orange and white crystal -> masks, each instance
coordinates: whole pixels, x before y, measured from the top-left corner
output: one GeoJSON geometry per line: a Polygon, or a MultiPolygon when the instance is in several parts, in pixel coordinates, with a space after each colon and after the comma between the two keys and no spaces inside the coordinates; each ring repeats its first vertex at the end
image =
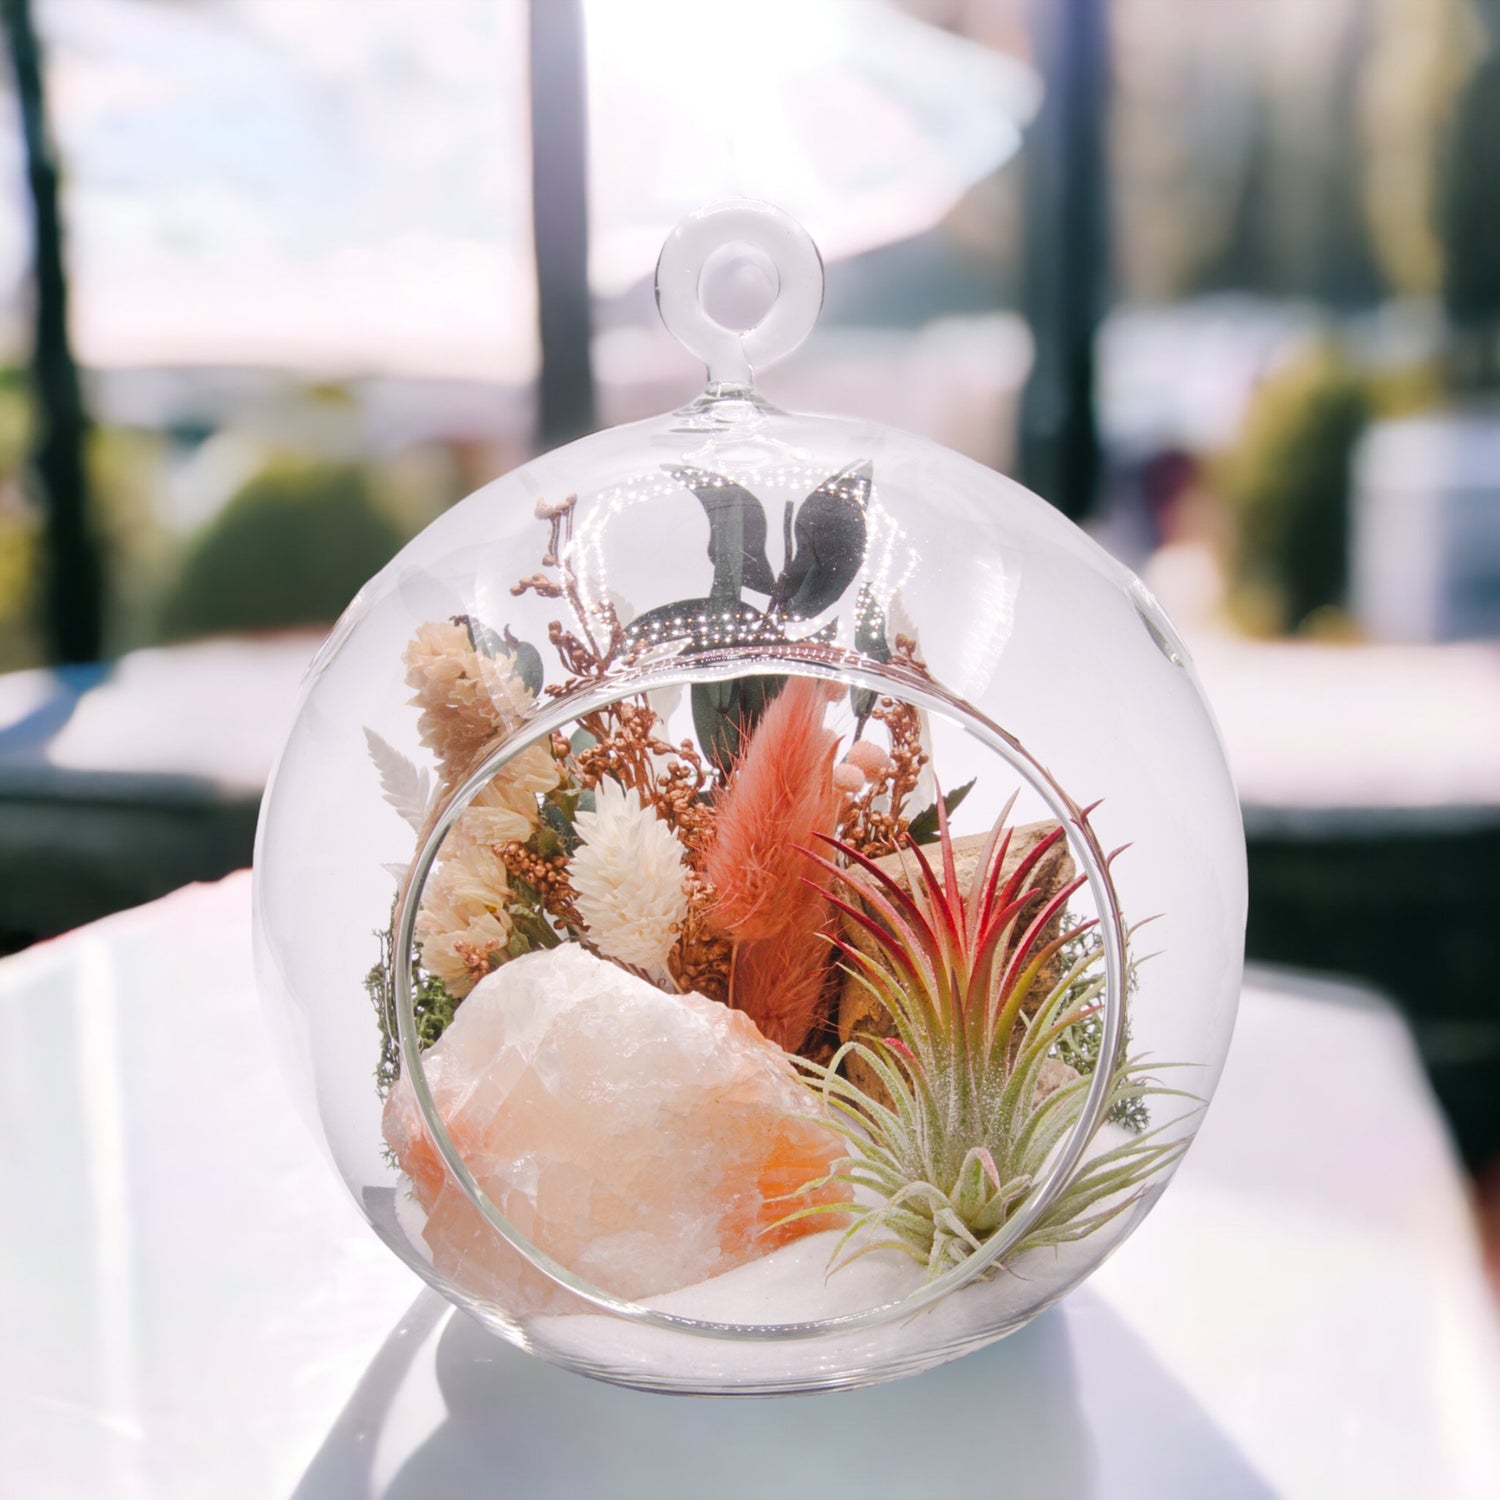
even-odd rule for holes
{"type": "MultiPolygon", "coordinates": [[[[843,1141],[821,1118],[818,1097],[799,1081],[786,1055],[764,1037],[746,1015],[696,994],[670,995],[573,944],[516,958],[479,982],[422,1061],[438,1111],[466,1165],[503,1216],[542,1250],[595,1287],[633,1300],[659,1295],[721,1274],[810,1232],[838,1227],[843,1216],[829,1213],[781,1224],[786,1215],[809,1204],[846,1202],[849,1191],[837,1183],[794,1197],[845,1153],[843,1141]]],[[[439,1272],[514,1313],[554,1301],[552,1286],[501,1239],[446,1170],[404,1077],[387,1098],[383,1131],[427,1216],[421,1232],[439,1272]]]]}

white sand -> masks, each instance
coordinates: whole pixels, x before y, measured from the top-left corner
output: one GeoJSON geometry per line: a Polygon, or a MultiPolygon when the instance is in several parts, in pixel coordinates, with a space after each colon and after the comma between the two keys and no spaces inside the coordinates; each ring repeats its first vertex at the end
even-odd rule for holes
{"type": "Polygon", "coordinates": [[[915,1261],[893,1250],[873,1253],[830,1276],[824,1273],[838,1233],[830,1231],[810,1236],[711,1280],[647,1301],[648,1307],[701,1320],[732,1323],[768,1323],[769,1340],[728,1340],[642,1326],[602,1314],[538,1316],[527,1321],[527,1332],[539,1349],[570,1363],[659,1386],[764,1390],[828,1383],[863,1372],[894,1374],[935,1364],[1021,1325],[1080,1281],[1123,1236],[1135,1216],[1128,1214],[1080,1243],[1028,1252],[988,1282],[964,1287],[926,1310],[873,1327],[811,1339],[775,1340],[774,1324],[844,1316],[896,1301],[920,1287],[925,1272],[915,1261]]]}
{"type": "MultiPolygon", "coordinates": [[[[845,1383],[855,1378],[906,1373],[940,1363],[1020,1327],[1084,1279],[1128,1233],[1145,1209],[1139,1206],[1080,1242],[1026,1252],[988,1281],[963,1287],[929,1308],[871,1327],[807,1338],[777,1336],[777,1326],[845,1317],[900,1302],[922,1286],[926,1271],[914,1259],[894,1249],[871,1252],[829,1276],[827,1267],[841,1234],[834,1230],[812,1234],[716,1277],[643,1301],[646,1307],[699,1321],[765,1327],[767,1337],[729,1339],[641,1325],[601,1312],[536,1312],[522,1317],[527,1338],[537,1351],[589,1371],[664,1389],[768,1391],[845,1383]]],[[[397,1189],[397,1218],[416,1248],[424,1250],[421,1229],[425,1216],[408,1194],[397,1189]]],[[[1094,1142],[1094,1153],[1118,1143],[1124,1134],[1107,1125],[1094,1142]]]]}

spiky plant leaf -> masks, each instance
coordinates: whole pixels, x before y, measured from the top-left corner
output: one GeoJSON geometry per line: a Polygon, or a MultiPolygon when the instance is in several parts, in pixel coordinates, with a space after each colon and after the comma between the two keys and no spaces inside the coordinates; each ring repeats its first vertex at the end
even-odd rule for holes
{"type": "MultiPolygon", "coordinates": [[[[891,1037],[847,1041],[826,1065],[796,1060],[848,1149],[830,1176],[877,1199],[860,1207],[834,1249],[831,1270],[879,1248],[900,1247],[936,1277],[974,1254],[1009,1222],[1084,1113],[1093,1068],[1047,1092],[1039,1084],[1049,1058],[1097,1057],[1105,983],[1094,922],[1072,923],[1067,904],[1085,882],[1081,875],[1053,892],[1033,878],[1064,835],[1061,827],[1037,842],[1007,874],[1012,798],[991,830],[966,889],[960,889],[946,802],[940,796],[933,807],[937,847],[930,853],[908,838],[904,849],[907,885],[850,845],[824,838],[828,852],[805,851],[845,922],[845,936],[834,938],[849,982],[863,987],[891,1017],[891,1037]],[[839,1071],[855,1055],[887,1092],[889,1104],[876,1099],[839,1071]]],[[[1138,1203],[1153,1177],[1174,1163],[1186,1145],[1167,1125],[1085,1158],[1012,1253],[1083,1239],[1138,1203]]],[[[1159,1085],[1141,1056],[1121,1056],[1110,1082],[1105,1114],[1143,1116],[1143,1100],[1156,1095],[1191,1097],[1159,1085]]]]}

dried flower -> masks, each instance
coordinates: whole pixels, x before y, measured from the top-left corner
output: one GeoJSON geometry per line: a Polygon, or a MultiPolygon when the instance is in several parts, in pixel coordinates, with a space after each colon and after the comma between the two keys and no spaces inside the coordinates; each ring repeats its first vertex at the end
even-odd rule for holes
{"type": "Polygon", "coordinates": [[[688,872],[681,843],[634,789],[627,789],[609,778],[597,784],[595,811],[579,813],[574,823],[583,840],[571,861],[569,873],[578,912],[586,924],[589,937],[601,954],[638,968],[654,980],[667,978],[667,961],[689,906],[684,884],[688,872]]]}
{"type": "Polygon", "coordinates": [[[484,975],[504,961],[513,928],[507,911],[510,897],[506,868],[489,843],[475,837],[472,812],[466,812],[444,842],[441,859],[425,885],[415,925],[415,937],[423,966],[440,980],[455,999],[464,997],[484,975]]]}
{"type": "Polygon", "coordinates": [[[577,910],[568,871],[569,859],[562,853],[541,854],[530,849],[523,843],[511,842],[500,847],[498,852],[513,880],[531,888],[540,911],[553,918],[565,928],[578,931],[585,926],[577,910]]]}
{"type": "MultiPolygon", "coordinates": [[[[670,972],[679,992],[692,991],[723,1003],[728,1001],[733,948],[729,941],[716,932],[712,923],[713,889],[702,876],[690,868],[685,884],[688,907],[679,938],[670,959],[670,972]]],[[[681,833],[689,848],[689,861],[691,866],[691,842],[686,833],[681,833]]]]}
{"type": "Polygon", "coordinates": [[[833,783],[840,791],[850,793],[859,791],[865,785],[865,776],[858,767],[847,762],[842,762],[834,767],[832,775],[833,783]]]}
{"type": "Polygon", "coordinates": [[[908,822],[906,807],[924,776],[929,775],[930,754],[923,742],[923,716],[912,705],[890,697],[880,697],[870,717],[885,728],[890,740],[889,753],[867,740],[856,741],[845,760],[858,767],[867,780],[864,788],[849,798],[840,816],[839,837],[861,853],[874,857],[894,852],[902,846],[908,822]]]}
{"type": "Polygon", "coordinates": [[[436,756],[445,782],[452,785],[471,769],[479,755],[500,737],[513,731],[533,704],[533,696],[515,669],[514,658],[501,650],[492,656],[476,650],[464,622],[434,621],[421,624],[404,654],[407,684],[414,689],[413,705],[420,709],[419,731],[422,742],[436,756]]]}
{"type": "Polygon", "coordinates": [[[824,686],[811,678],[792,677],[771,702],[736,765],[717,811],[714,842],[706,857],[705,872],[719,896],[714,916],[719,929],[737,942],[778,937],[788,925],[789,908],[797,908],[807,901],[806,863],[798,848],[833,830],[841,804],[831,776],[838,737],[823,724],[829,700],[824,686]]]}
{"type": "Polygon", "coordinates": [[[464,815],[464,822],[475,839],[490,846],[529,839],[538,822],[538,798],[560,785],[561,772],[549,743],[539,743],[528,747],[517,755],[477,794],[464,815]]]}
{"type": "MultiPolygon", "coordinates": [[[[509,954],[514,927],[510,914],[511,893],[501,849],[530,838],[538,823],[537,799],[558,785],[562,775],[549,741],[541,741],[522,750],[475,795],[450,833],[423,893],[415,929],[424,969],[439,979],[453,998],[460,999],[509,954]]],[[[459,649],[453,631],[469,641],[463,625],[424,624],[407,653],[408,683],[422,677],[431,692],[419,691],[416,699],[423,703],[423,739],[440,756],[476,756],[485,743],[470,726],[486,716],[468,689],[485,681],[496,695],[482,699],[490,707],[488,736],[499,732],[498,703],[525,706],[530,695],[502,658],[459,649]],[[449,668],[462,662],[458,676],[449,668]]],[[[455,775],[456,760],[444,758],[444,776],[455,775]]]]}
{"type": "Polygon", "coordinates": [[[852,745],[845,756],[843,763],[860,770],[862,780],[873,780],[880,776],[888,776],[895,770],[895,764],[889,752],[871,740],[861,738],[852,745]]]}
{"type": "Polygon", "coordinates": [[[770,703],[739,759],[715,817],[714,838],[703,868],[717,895],[709,920],[735,944],[729,1002],[749,1014],[766,1036],[791,1052],[802,1047],[817,1019],[829,978],[829,947],[822,935],[833,917],[825,895],[806,880],[807,864],[798,847],[833,832],[842,799],[832,773],[838,738],[824,723],[829,700],[824,684],[794,676],[770,703]]]}

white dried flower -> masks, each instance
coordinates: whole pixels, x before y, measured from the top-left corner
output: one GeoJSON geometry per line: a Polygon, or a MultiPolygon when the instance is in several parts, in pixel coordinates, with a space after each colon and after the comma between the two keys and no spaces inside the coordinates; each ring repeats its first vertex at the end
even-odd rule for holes
{"type": "Polygon", "coordinates": [[[667,960],[689,907],[684,886],[686,871],[683,847],[654,809],[643,804],[638,793],[606,778],[596,787],[594,812],[579,812],[575,824],[583,840],[569,865],[569,878],[590,938],[602,954],[633,966],[657,980],[667,977],[667,960]]]}

